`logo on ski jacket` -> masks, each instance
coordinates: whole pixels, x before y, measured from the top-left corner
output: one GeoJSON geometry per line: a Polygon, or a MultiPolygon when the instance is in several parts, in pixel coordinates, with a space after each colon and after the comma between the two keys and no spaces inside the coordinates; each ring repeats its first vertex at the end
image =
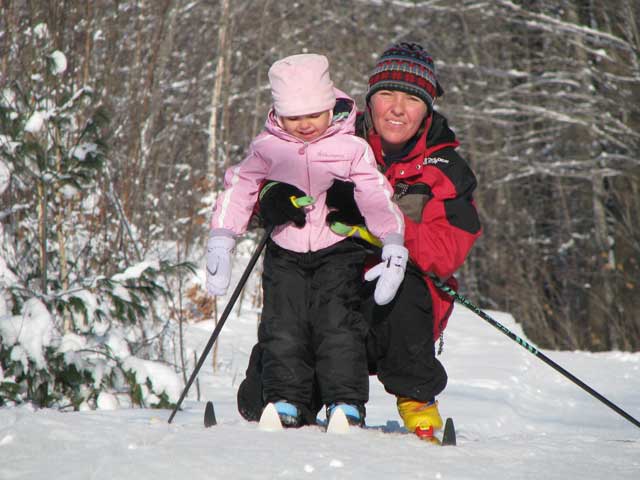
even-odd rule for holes
{"type": "Polygon", "coordinates": [[[449,160],[439,157],[428,157],[424,159],[423,164],[424,165],[436,165],[439,163],[449,164],[449,160]]]}
{"type": "Polygon", "coordinates": [[[327,159],[338,160],[348,160],[348,158],[343,154],[324,151],[320,150],[317,155],[320,157],[327,159]]]}

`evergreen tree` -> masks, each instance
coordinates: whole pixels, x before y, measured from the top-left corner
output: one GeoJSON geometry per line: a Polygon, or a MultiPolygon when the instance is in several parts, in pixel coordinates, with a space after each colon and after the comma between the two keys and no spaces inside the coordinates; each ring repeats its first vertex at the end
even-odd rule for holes
{"type": "Polygon", "coordinates": [[[167,407],[180,394],[180,383],[172,368],[163,364],[171,334],[168,320],[162,321],[162,299],[168,296],[167,282],[174,273],[191,268],[189,264],[175,265],[155,259],[130,262],[136,256],[131,242],[123,242],[124,248],[114,250],[111,236],[113,225],[123,221],[116,198],[103,188],[109,185],[107,140],[108,115],[93,91],[86,87],[75,88],[65,77],[67,60],[63,52],[55,49],[45,24],[39,24],[26,33],[32,36],[30,70],[5,87],[0,96],[0,194],[8,207],[1,212],[0,277],[0,404],[31,401],[38,405],[78,409],[116,403],[167,407]]]}

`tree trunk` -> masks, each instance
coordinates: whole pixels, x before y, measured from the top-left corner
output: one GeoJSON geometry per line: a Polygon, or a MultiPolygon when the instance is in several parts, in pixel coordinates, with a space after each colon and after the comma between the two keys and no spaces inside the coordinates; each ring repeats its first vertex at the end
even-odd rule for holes
{"type": "Polygon", "coordinates": [[[47,189],[45,184],[40,178],[37,182],[37,193],[39,201],[38,208],[38,226],[40,262],[41,291],[45,296],[47,293],[47,269],[48,265],[47,250],[47,239],[46,235],[47,229],[47,189]]]}
{"type": "Polygon", "coordinates": [[[611,276],[615,269],[615,253],[609,240],[610,235],[604,203],[606,195],[603,176],[594,174],[592,178],[592,192],[595,241],[601,260],[595,264],[601,266],[600,271],[595,273],[598,280],[596,289],[590,289],[597,298],[593,298],[592,304],[598,307],[591,312],[590,320],[592,335],[591,343],[601,347],[598,349],[617,349],[619,343],[611,328],[613,322],[614,294],[612,289],[611,276]]]}
{"type": "Polygon", "coordinates": [[[208,170],[212,177],[214,184],[218,185],[220,173],[218,155],[218,125],[219,105],[221,105],[222,86],[224,81],[224,77],[226,65],[227,37],[227,32],[230,21],[230,15],[229,0],[222,0],[222,11],[220,21],[220,27],[218,33],[218,59],[216,68],[214,86],[211,101],[211,109],[209,126],[208,165],[208,170]]]}
{"type": "Polygon", "coordinates": [[[94,15],[93,11],[93,2],[86,2],[85,7],[85,11],[87,26],[85,33],[84,44],[84,53],[80,85],[84,86],[90,83],[91,64],[93,43],[93,19],[94,15]]]}
{"type": "MultiPolygon", "coordinates": [[[[64,226],[65,199],[60,188],[56,188],[55,194],[57,209],[55,216],[59,263],[59,279],[62,290],[67,292],[69,285],[66,246],[66,234],[64,226]]],[[[73,319],[68,310],[65,310],[63,321],[63,332],[68,333],[74,331],[73,319]]],[[[56,148],[56,168],[59,176],[63,177],[63,172],[62,157],[60,152],[60,148],[56,148]]],[[[59,130],[54,126],[54,140],[56,147],[61,142],[59,130]]]]}
{"type": "MultiPolygon", "coordinates": [[[[251,138],[255,137],[264,123],[264,118],[257,113],[260,111],[261,99],[261,85],[263,81],[263,75],[264,69],[259,66],[258,65],[255,77],[255,98],[253,112],[253,118],[251,132],[251,138]]],[[[262,51],[263,47],[265,31],[265,26],[267,22],[260,22],[260,24],[256,47],[258,51],[262,51]]],[[[263,4],[262,16],[266,19],[271,0],[265,0],[263,4]]]]}

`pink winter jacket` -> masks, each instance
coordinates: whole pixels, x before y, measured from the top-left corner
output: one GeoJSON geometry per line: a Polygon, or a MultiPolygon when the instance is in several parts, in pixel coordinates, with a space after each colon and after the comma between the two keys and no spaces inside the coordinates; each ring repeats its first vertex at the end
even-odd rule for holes
{"type": "Polygon", "coordinates": [[[336,88],[336,98],[350,101],[351,109],[347,119],[334,120],[322,136],[308,143],[291,135],[279,126],[273,109],[269,112],[264,131],[257,136],[250,145],[250,152],[244,160],[226,171],[224,181],[225,191],[218,196],[213,214],[211,229],[227,229],[237,236],[245,233],[256,202],[263,180],[281,181],[294,185],[315,199],[315,204],[306,208],[306,225],[301,228],[289,223],[275,228],[272,234],[273,241],[283,248],[297,252],[316,251],[335,244],[345,238],[332,232],[326,222],[326,217],[329,211],[325,203],[326,192],[335,180],[350,181],[355,185],[354,196],[369,230],[383,241],[390,234],[398,234],[404,238],[404,222],[402,213],[391,199],[393,191],[388,181],[377,169],[373,153],[366,141],[354,135],[356,113],[354,101],[336,88]]]}

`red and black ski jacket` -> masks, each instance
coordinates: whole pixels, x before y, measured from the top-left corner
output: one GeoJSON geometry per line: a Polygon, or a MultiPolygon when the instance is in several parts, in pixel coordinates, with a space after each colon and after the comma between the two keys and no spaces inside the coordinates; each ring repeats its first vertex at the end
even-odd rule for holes
{"type": "Polygon", "coordinates": [[[466,161],[455,151],[459,144],[445,117],[435,111],[425,119],[424,128],[407,146],[401,154],[394,157],[383,156],[381,138],[374,130],[365,126],[364,114],[358,123],[358,133],[367,140],[374,152],[377,163],[395,190],[395,199],[405,216],[405,245],[408,249],[411,261],[423,272],[433,300],[434,325],[434,341],[445,328],[453,306],[453,300],[434,285],[427,274],[434,274],[456,289],[457,283],[452,274],[462,265],[475,241],[481,234],[481,227],[473,196],[477,183],[476,178],[466,161]]]}

